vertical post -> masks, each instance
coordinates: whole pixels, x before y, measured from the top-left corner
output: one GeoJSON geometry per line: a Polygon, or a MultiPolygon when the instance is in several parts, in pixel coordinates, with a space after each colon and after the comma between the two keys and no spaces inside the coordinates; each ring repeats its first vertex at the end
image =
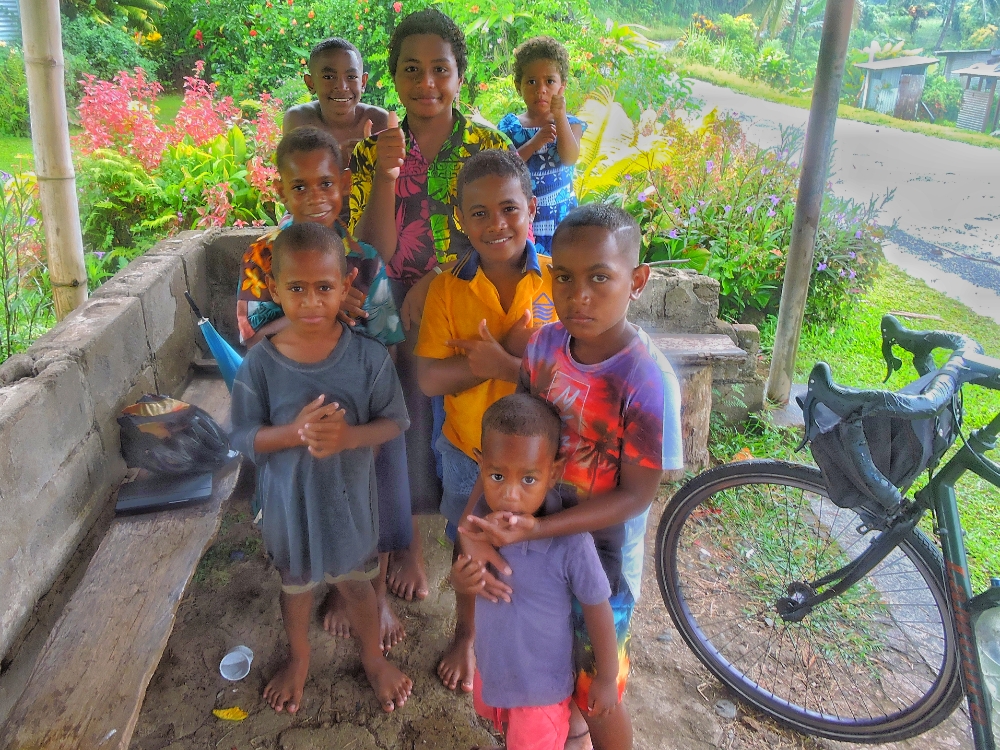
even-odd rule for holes
{"type": "Polygon", "coordinates": [[[64,58],[62,48],[59,0],[20,0],[20,10],[34,159],[46,240],[47,260],[57,319],[61,320],[87,299],[87,280],[74,170],[71,155],[64,83],[64,58]]]}
{"type": "Polygon", "coordinates": [[[776,333],[767,386],[767,396],[770,401],[783,404],[788,402],[812,269],[815,242],[832,147],[853,11],[854,0],[827,0],[817,68],[805,140],[801,174],[780,303],[776,333]]]}

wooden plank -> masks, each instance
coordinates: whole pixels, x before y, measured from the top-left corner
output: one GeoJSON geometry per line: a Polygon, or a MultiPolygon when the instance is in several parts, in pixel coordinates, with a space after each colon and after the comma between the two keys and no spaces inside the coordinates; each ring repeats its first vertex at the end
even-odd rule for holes
{"type": "Polygon", "coordinates": [[[674,366],[694,366],[733,361],[746,360],[747,352],[733,344],[731,339],[724,334],[687,334],[669,333],[647,330],[648,334],[653,342],[674,366]]]}
{"type": "MultiPolygon", "coordinates": [[[[26,687],[0,733],[0,748],[7,750],[47,749],[86,750],[128,749],[146,689],[166,645],[180,600],[199,562],[218,530],[222,505],[234,492],[241,462],[233,461],[215,476],[212,499],[206,503],[181,509],[116,519],[102,541],[79,586],[48,639],[26,687]]],[[[228,422],[229,395],[221,379],[195,378],[181,397],[202,407],[222,423],[228,422]]]]}

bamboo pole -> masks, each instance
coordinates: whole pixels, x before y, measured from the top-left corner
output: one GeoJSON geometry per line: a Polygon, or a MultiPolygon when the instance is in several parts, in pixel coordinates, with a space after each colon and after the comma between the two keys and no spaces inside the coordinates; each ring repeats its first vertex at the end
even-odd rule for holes
{"type": "Polygon", "coordinates": [[[62,48],[59,0],[19,0],[34,160],[46,241],[47,260],[57,319],[61,320],[87,299],[87,279],[74,170],[71,155],[64,83],[64,58],[62,48]]]}
{"type": "Polygon", "coordinates": [[[830,158],[855,0],[827,0],[812,100],[806,133],[802,169],[778,315],[778,320],[767,386],[767,399],[782,405],[788,402],[812,269],[815,242],[830,158]]]}

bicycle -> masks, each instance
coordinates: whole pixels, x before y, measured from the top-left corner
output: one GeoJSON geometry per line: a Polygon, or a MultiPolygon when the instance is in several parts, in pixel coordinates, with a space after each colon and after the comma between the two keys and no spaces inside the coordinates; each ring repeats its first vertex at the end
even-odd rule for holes
{"type": "Polygon", "coordinates": [[[777,460],[752,460],[715,467],[693,478],[669,501],[656,535],[656,572],[662,597],[682,638],[711,672],[741,698],[797,731],[837,740],[870,743],[900,740],[921,734],[947,718],[966,695],[976,750],[997,750],[990,704],[978,658],[973,625],[980,613],[1000,605],[1000,585],[973,597],[954,486],[968,470],[1000,487],[1000,466],[982,454],[996,446],[1000,416],[971,434],[938,472],[933,470],[961,431],[961,391],[966,382],[1000,390],[1000,360],[985,357],[978,343],[956,333],[908,330],[888,314],[882,321],[883,353],[890,376],[903,365],[893,352],[895,344],[911,352],[920,379],[898,392],[845,388],[833,383],[828,364],[815,365],[802,406],[807,430],[800,449],[808,443],[820,468],[777,460]],[[916,526],[932,510],[941,549],[916,526]],[[926,469],[929,482],[908,500],[909,484],[926,469]],[[936,347],[953,350],[945,366],[936,368],[932,354],[936,347]]]}

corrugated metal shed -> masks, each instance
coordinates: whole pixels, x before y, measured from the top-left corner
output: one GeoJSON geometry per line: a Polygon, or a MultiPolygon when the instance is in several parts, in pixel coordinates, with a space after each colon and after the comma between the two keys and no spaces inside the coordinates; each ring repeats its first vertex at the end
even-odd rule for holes
{"type": "Polygon", "coordinates": [[[958,76],[955,70],[980,62],[984,62],[988,61],[992,54],[992,50],[987,49],[983,50],[939,50],[934,54],[944,58],[943,74],[947,80],[951,80],[958,76]]]}
{"type": "Polygon", "coordinates": [[[860,68],[868,70],[881,70],[898,69],[910,67],[921,67],[925,68],[931,64],[938,64],[938,58],[922,56],[903,56],[901,57],[862,63],[855,63],[854,66],[860,68]]]}
{"type": "Polygon", "coordinates": [[[18,0],[0,0],[0,41],[11,42],[19,42],[21,37],[20,22],[18,0]]]}

